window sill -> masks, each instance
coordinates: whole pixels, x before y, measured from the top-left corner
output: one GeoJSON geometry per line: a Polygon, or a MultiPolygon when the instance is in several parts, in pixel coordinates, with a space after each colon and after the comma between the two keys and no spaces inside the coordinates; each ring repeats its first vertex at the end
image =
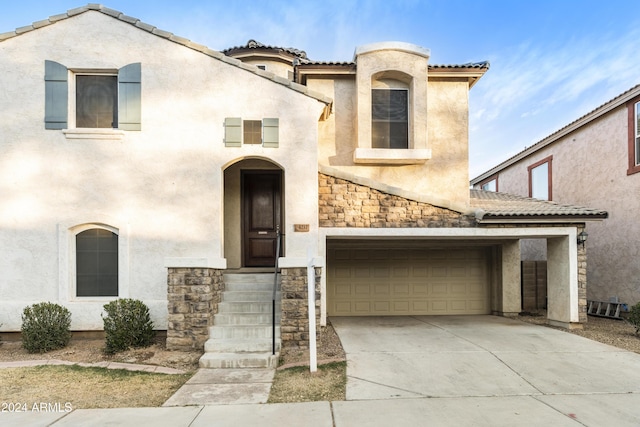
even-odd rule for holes
{"type": "Polygon", "coordinates": [[[61,130],[67,139],[76,139],[109,140],[121,140],[124,138],[125,132],[121,130],[115,129],[103,129],[81,128],[75,129],[67,129],[61,130]]]}
{"type": "Polygon", "coordinates": [[[389,164],[398,165],[423,164],[431,158],[431,149],[383,149],[357,148],[354,153],[354,163],[359,164],[389,164]]]}

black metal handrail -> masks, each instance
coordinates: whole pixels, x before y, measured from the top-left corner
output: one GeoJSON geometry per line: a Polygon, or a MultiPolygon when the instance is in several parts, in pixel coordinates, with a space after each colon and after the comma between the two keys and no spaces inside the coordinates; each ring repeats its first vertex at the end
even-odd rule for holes
{"type": "Polygon", "coordinates": [[[272,300],[272,354],[275,355],[276,351],[275,325],[276,313],[275,307],[278,277],[278,261],[280,253],[280,229],[277,225],[276,232],[276,245],[274,273],[274,282],[272,300]]]}

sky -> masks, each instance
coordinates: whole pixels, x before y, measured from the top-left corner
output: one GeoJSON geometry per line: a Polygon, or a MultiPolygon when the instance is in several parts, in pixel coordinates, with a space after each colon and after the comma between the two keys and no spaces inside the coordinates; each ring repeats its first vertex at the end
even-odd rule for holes
{"type": "MultiPolygon", "coordinates": [[[[217,50],[243,45],[251,38],[268,45],[302,48],[312,60],[351,61],[356,46],[381,41],[399,41],[412,43],[431,50],[430,64],[458,64],[488,60],[491,64],[490,70],[469,92],[469,175],[473,178],[537,142],[640,82],[640,0],[334,0],[220,1],[190,0],[105,0],[102,4],[146,23],[217,50]]],[[[81,0],[0,0],[0,34],[87,4],[81,0]]]]}

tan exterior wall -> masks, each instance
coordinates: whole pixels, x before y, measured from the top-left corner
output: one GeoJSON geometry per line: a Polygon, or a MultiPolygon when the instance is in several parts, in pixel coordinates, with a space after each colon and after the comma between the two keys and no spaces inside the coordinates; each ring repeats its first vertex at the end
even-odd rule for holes
{"type": "MultiPolygon", "coordinates": [[[[528,178],[527,167],[546,157],[552,156],[552,197],[554,202],[578,205],[605,210],[610,214],[604,222],[587,222],[589,262],[587,269],[589,299],[608,301],[616,297],[623,303],[634,304],[640,301],[640,265],[637,261],[640,250],[640,224],[637,220],[638,199],[636,195],[640,193],[640,174],[627,175],[628,163],[627,132],[627,106],[620,106],[604,116],[586,125],[500,172],[498,178],[499,191],[509,193],[528,196],[528,178]]],[[[538,259],[537,255],[527,252],[522,259],[538,259]]]]}
{"type": "Polygon", "coordinates": [[[333,114],[319,125],[319,163],[356,176],[384,183],[389,187],[410,191],[425,197],[430,204],[463,212],[469,209],[468,174],[468,86],[467,80],[441,79],[426,80],[427,61],[424,57],[403,53],[380,51],[357,57],[358,75],[323,78],[308,77],[307,84],[309,88],[334,99],[333,114]],[[422,164],[391,166],[387,164],[355,164],[354,151],[359,147],[371,146],[371,76],[383,70],[397,70],[413,75],[410,98],[420,98],[410,102],[410,148],[431,149],[432,156],[422,164]]]}

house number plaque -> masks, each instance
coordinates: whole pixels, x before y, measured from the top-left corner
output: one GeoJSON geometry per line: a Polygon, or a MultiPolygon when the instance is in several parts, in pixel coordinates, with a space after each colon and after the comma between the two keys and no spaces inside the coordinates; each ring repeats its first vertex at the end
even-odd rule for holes
{"type": "Polygon", "coordinates": [[[294,224],[294,231],[297,232],[309,232],[309,224],[294,224]]]}

